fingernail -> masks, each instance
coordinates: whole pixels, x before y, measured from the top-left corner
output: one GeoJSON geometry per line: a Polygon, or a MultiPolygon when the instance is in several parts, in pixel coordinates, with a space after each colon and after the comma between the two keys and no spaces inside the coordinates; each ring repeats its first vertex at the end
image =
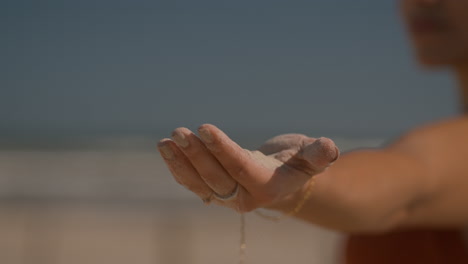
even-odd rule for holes
{"type": "Polygon", "coordinates": [[[206,143],[211,143],[213,142],[213,138],[211,133],[207,130],[209,129],[204,128],[200,128],[199,131],[199,135],[203,142],[204,141],[206,143]]]}
{"type": "Polygon", "coordinates": [[[162,156],[166,159],[172,159],[174,155],[173,151],[171,149],[168,145],[164,144],[164,142],[161,142],[158,146],[158,147],[160,151],[162,156]]]}
{"type": "Polygon", "coordinates": [[[183,148],[184,148],[188,147],[189,143],[185,135],[179,131],[175,131],[172,133],[172,137],[175,143],[179,146],[183,148]]]}

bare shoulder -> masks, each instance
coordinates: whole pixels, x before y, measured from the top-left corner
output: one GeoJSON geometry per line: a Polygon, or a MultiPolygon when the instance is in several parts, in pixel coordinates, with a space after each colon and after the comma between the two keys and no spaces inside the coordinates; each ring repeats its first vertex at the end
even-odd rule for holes
{"type": "Polygon", "coordinates": [[[414,129],[405,134],[393,144],[389,148],[399,149],[410,152],[415,153],[423,151],[436,154],[447,153],[454,153],[458,152],[463,153],[468,153],[468,115],[465,115],[421,126],[414,129]]]}
{"type": "Polygon", "coordinates": [[[468,210],[466,210],[466,202],[468,199],[468,115],[458,117],[434,123],[416,128],[403,136],[389,148],[407,155],[416,160],[424,172],[425,176],[424,184],[427,184],[428,195],[420,205],[409,222],[409,224],[422,223],[432,225],[438,225],[463,226],[468,223],[468,210]]]}
{"type": "Polygon", "coordinates": [[[423,168],[426,174],[426,178],[430,186],[437,188],[444,186],[448,187],[463,183],[461,186],[468,184],[468,116],[465,115],[437,122],[416,128],[404,135],[392,145],[389,148],[405,154],[418,162],[423,168]]]}
{"type": "Polygon", "coordinates": [[[451,136],[460,136],[468,138],[468,115],[464,115],[428,124],[415,128],[405,135],[402,139],[407,140],[416,141],[420,138],[424,140],[430,139],[433,137],[448,136],[440,139],[445,140],[451,139],[451,136]]]}

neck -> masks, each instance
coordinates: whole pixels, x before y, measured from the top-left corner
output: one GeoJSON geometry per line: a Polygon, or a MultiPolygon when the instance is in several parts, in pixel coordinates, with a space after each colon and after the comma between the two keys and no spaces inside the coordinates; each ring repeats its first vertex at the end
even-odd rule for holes
{"type": "Polygon", "coordinates": [[[462,65],[464,66],[460,66],[456,67],[456,73],[460,86],[460,94],[461,98],[462,108],[465,114],[468,114],[468,65],[462,65]]]}

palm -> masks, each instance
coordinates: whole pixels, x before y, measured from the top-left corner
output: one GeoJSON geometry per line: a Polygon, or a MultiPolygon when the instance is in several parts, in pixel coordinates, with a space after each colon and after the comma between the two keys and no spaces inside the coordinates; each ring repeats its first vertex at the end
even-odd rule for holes
{"type": "Polygon", "coordinates": [[[338,157],[338,150],[331,140],[324,138],[316,139],[297,134],[282,135],[269,140],[256,151],[249,151],[241,148],[220,130],[212,125],[204,125],[199,129],[200,139],[187,129],[181,128],[174,131],[173,137],[177,144],[167,139],[161,141],[160,149],[171,171],[178,182],[194,192],[206,201],[211,199],[213,193],[222,195],[231,193],[236,187],[240,185],[238,199],[229,202],[214,200],[221,204],[242,211],[248,211],[261,206],[266,206],[298,190],[312,176],[322,171],[338,157]],[[170,158],[165,153],[169,147],[174,156],[170,158]]]}
{"type": "MultiPolygon", "coordinates": [[[[308,137],[301,134],[285,134],[273,138],[267,141],[256,151],[251,151],[252,162],[258,163],[260,167],[264,168],[264,172],[251,176],[259,178],[263,176],[269,184],[264,185],[267,193],[275,193],[273,200],[279,199],[298,190],[308,180],[313,176],[321,172],[338,158],[339,153],[337,148],[331,140],[324,138],[317,139],[308,137]]],[[[263,188],[258,189],[259,194],[263,188]]]]}

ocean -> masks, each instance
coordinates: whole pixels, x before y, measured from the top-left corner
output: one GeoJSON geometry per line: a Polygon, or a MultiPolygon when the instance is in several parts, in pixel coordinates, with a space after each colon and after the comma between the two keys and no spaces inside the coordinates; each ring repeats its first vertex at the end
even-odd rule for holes
{"type": "MultiPolygon", "coordinates": [[[[172,178],[155,148],[156,140],[138,139],[129,139],[89,144],[85,147],[36,149],[12,148],[0,150],[0,235],[0,262],[5,263],[85,263],[185,263],[238,263],[240,218],[238,214],[228,209],[215,206],[206,206],[194,195],[177,184],[172,178]]],[[[270,222],[253,214],[247,214],[247,263],[338,263],[344,235],[293,219],[286,219],[279,223],[270,222]]],[[[344,151],[365,147],[377,147],[385,141],[378,139],[335,139],[338,146],[344,151]]]]}

